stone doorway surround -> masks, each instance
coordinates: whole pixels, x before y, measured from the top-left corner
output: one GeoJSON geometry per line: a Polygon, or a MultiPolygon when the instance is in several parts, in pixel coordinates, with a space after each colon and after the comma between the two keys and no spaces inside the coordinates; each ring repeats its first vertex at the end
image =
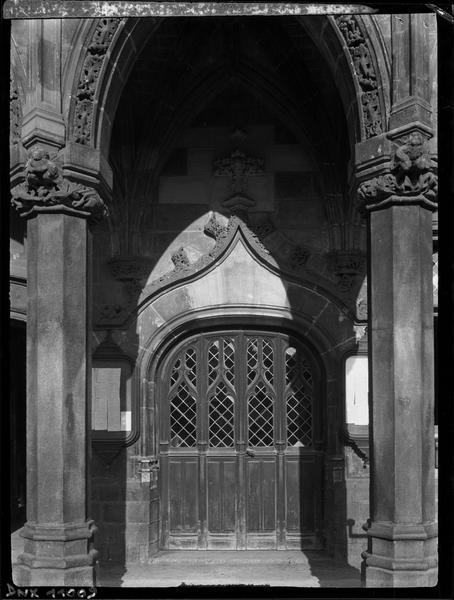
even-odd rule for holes
{"type": "MultiPolygon", "coordinates": [[[[392,93],[387,130],[364,128],[356,141],[356,178],[352,185],[352,198],[357,190],[361,208],[368,213],[370,252],[368,257],[370,358],[372,415],[371,422],[372,466],[370,546],[364,555],[367,587],[432,587],[437,581],[437,521],[434,489],[433,390],[432,239],[431,213],[437,206],[436,150],[433,145],[434,126],[431,111],[429,32],[425,15],[392,15],[390,33],[394,50],[391,67],[392,93]]],[[[62,108],[59,52],[47,52],[53,62],[43,80],[37,66],[23,115],[22,146],[15,142],[12,149],[12,196],[14,205],[28,221],[28,357],[27,523],[23,531],[26,543],[15,569],[14,582],[19,585],[92,585],[96,552],[90,545],[95,523],[87,519],[87,385],[90,369],[90,301],[91,236],[89,223],[103,217],[111,173],[98,147],[81,147],[66,137],[62,108]],[[60,149],[66,171],[49,159],[49,153],[60,149]],[[48,378],[49,360],[56,366],[56,377],[48,378]],[[51,94],[45,85],[51,80],[51,94]]],[[[58,22],[30,23],[31,36],[44,36],[52,48],[56,48],[61,35],[58,22]]],[[[370,98],[357,82],[365,77],[356,60],[355,84],[360,100],[370,98]]],[[[106,35],[100,42],[103,57],[113,36],[106,35]]],[[[363,102],[367,113],[378,109],[373,102],[363,102]]],[[[41,66],[40,49],[34,49],[33,61],[41,66]]],[[[106,66],[105,79],[112,74],[106,66]]]]}

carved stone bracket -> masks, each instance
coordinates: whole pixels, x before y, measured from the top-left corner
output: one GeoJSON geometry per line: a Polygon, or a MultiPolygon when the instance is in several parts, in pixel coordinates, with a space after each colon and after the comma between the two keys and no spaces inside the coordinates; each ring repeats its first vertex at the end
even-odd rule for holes
{"type": "Polygon", "coordinates": [[[77,97],[73,127],[73,138],[75,142],[84,145],[89,145],[92,137],[93,111],[93,103],[99,77],[103,63],[113,37],[120,23],[121,19],[117,18],[101,18],[98,22],[91,41],[88,46],[81,74],[76,93],[77,97]]]}
{"type": "Polygon", "coordinates": [[[360,275],[365,273],[366,259],[364,254],[359,252],[337,251],[339,252],[333,252],[327,255],[327,259],[329,263],[330,269],[336,276],[338,280],[337,283],[338,287],[341,292],[348,293],[352,291],[360,275]]]}
{"type": "Polygon", "coordinates": [[[48,152],[39,146],[35,146],[29,152],[24,171],[24,181],[14,187],[11,191],[12,198],[11,203],[18,211],[21,216],[29,218],[39,213],[59,212],[87,218],[92,222],[97,222],[107,215],[107,208],[95,190],[78,183],[69,180],[63,177],[61,167],[55,158],[51,160],[48,152]]]}
{"type": "Polygon", "coordinates": [[[359,24],[357,17],[353,15],[341,15],[333,17],[343,36],[352,59],[353,65],[361,92],[361,103],[365,137],[366,139],[382,133],[384,126],[379,94],[379,85],[370,48],[359,24]]]}
{"type": "Polygon", "coordinates": [[[436,163],[431,158],[426,139],[418,129],[410,132],[405,136],[399,138],[400,144],[394,144],[394,151],[392,159],[391,168],[379,175],[361,183],[358,189],[358,197],[364,210],[378,210],[394,204],[419,204],[430,210],[437,210],[438,182],[436,163]]]}
{"type": "Polygon", "coordinates": [[[225,199],[222,203],[223,207],[229,210],[230,214],[240,216],[246,221],[248,211],[251,207],[255,206],[256,202],[246,194],[248,178],[252,176],[263,176],[265,172],[264,167],[264,160],[259,158],[246,156],[243,151],[236,149],[227,157],[216,160],[213,164],[213,172],[214,176],[223,176],[231,178],[232,195],[225,199]]]}
{"type": "Polygon", "coordinates": [[[131,311],[136,306],[144,285],[142,281],[148,277],[151,271],[151,261],[148,257],[132,256],[117,256],[109,260],[108,265],[112,275],[115,279],[121,283],[127,298],[125,303],[105,304],[97,305],[95,313],[94,320],[96,324],[117,324],[123,322],[131,311]]]}

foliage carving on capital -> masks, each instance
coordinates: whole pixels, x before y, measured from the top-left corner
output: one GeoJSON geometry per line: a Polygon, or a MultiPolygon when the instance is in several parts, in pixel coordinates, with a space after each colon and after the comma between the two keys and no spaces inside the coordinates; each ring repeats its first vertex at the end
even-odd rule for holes
{"type": "Polygon", "coordinates": [[[432,160],[426,140],[419,131],[414,131],[401,140],[401,145],[395,147],[391,169],[387,172],[377,176],[360,184],[358,191],[359,200],[366,209],[375,209],[398,203],[403,204],[421,204],[432,210],[437,209],[438,181],[435,162],[432,160]]]}
{"type": "Polygon", "coordinates": [[[14,187],[11,191],[12,198],[11,202],[22,217],[29,217],[41,212],[66,212],[76,216],[87,217],[92,221],[98,221],[107,215],[107,209],[104,203],[94,189],[66,179],[62,175],[61,168],[55,158],[51,159],[48,152],[39,146],[35,146],[30,150],[24,171],[24,181],[14,187]]]}

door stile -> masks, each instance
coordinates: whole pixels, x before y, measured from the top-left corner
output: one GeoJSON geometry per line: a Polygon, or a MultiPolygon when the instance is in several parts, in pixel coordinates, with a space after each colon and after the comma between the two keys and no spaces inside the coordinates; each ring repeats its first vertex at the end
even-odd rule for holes
{"type": "MultiPolygon", "coordinates": [[[[170,500],[169,493],[170,482],[169,471],[169,443],[170,433],[169,429],[170,419],[170,409],[167,397],[167,401],[161,403],[160,418],[159,453],[160,463],[159,480],[161,488],[162,507],[161,522],[161,539],[160,543],[161,547],[167,549],[169,546],[169,504],[170,500]]],[[[167,373],[167,369],[162,372],[167,373]]],[[[168,389],[167,384],[164,389],[168,389]]]]}
{"type": "Polygon", "coordinates": [[[237,521],[238,525],[237,538],[237,549],[242,550],[246,549],[246,462],[247,438],[247,420],[245,394],[246,396],[246,387],[245,370],[243,369],[242,361],[246,351],[246,336],[242,333],[237,336],[237,350],[235,360],[235,368],[237,375],[237,406],[236,421],[235,425],[236,429],[237,476],[237,521]]]}
{"type": "Polygon", "coordinates": [[[208,545],[208,502],[207,469],[208,431],[208,384],[207,363],[206,359],[207,355],[207,344],[205,338],[200,338],[198,346],[198,355],[201,359],[198,366],[199,371],[197,379],[198,408],[197,421],[197,441],[199,472],[198,483],[199,520],[198,543],[198,549],[203,550],[207,549],[208,545]]]}
{"type": "Polygon", "coordinates": [[[286,428],[286,417],[284,396],[285,378],[284,371],[285,367],[283,359],[283,350],[284,344],[281,338],[274,339],[274,362],[273,371],[276,394],[276,409],[275,416],[276,422],[275,437],[276,459],[276,540],[278,550],[286,548],[286,496],[285,473],[286,428]]]}

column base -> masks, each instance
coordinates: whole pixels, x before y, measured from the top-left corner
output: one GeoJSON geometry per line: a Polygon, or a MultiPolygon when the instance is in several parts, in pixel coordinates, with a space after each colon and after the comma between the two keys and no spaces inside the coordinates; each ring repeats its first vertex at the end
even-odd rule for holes
{"type": "Polygon", "coordinates": [[[39,586],[54,587],[61,586],[84,587],[96,587],[96,575],[94,566],[90,566],[60,569],[54,569],[46,567],[37,568],[18,563],[13,565],[12,573],[14,585],[18,587],[30,587],[39,586]]]}
{"type": "Polygon", "coordinates": [[[437,524],[431,523],[411,525],[407,524],[375,523],[368,529],[369,543],[368,551],[362,554],[365,563],[366,587],[433,587],[438,583],[437,524]]]}
{"type": "Polygon", "coordinates": [[[394,588],[433,587],[437,585],[438,581],[438,568],[430,569],[426,571],[416,571],[412,570],[404,571],[396,571],[378,568],[378,567],[367,566],[366,573],[365,587],[379,588],[386,587],[394,588]]]}
{"type": "Polygon", "coordinates": [[[24,551],[18,558],[18,562],[13,565],[13,583],[19,587],[38,586],[63,586],[67,585],[87,587],[95,585],[95,566],[98,553],[92,547],[92,537],[96,528],[93,521],[82,523],[40,524],[30,522],[26,523],[21,534],[24,539],[24,551]]]}

